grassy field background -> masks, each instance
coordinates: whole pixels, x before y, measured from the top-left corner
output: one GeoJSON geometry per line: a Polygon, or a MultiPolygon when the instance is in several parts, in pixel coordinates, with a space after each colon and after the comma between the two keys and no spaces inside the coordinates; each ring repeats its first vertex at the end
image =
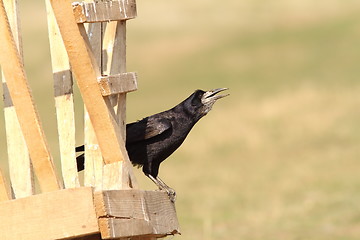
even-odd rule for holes
{"type": "MultiPolygon", "coordinates": [[[[360,2],[356,0],[327,0],[313,1],[307,0],[249,1],[237,0],[211,1],[138,0],[138,18],[128,22],[128,71],[137,71],[139,76],[139,90],[128,97],[128,121],[134,121],[154,113],[170,108],[199,88],[206,89],[229,87],[231,96],[218,102],[207,116],[199,122],[181,148],[161,166],[160,176],[178,192],[177,209],[183,235],[174,238],[185,240],[240,239],[259,240],[332,239],[347,240],[360,238],[360,96],[360,2]]],[[[44,1],[21,1],[22,26],[26,69],[40,114],[55,160],[59,162],[58,155],[54,102],[52,98],[52,81],[44,1]]],[[[6,148],[4,126],[0,130],[1,138],[0,166],[6,170],[6,148]]],[[[143,188],[154,189],[154,185],[137,170],[138,179],[143,188]]],[[[81,99],[77,95],[78,126],[81,130],[81,99]]],[[[82,144],[82,134],[79,129],[78,140],[82,144]]]]}

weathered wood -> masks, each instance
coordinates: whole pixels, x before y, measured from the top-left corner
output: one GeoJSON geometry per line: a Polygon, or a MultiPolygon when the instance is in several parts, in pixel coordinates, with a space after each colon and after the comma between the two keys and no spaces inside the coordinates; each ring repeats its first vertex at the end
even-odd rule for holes
{"type": "Polygon", "coordinates": [[[136,0],[121,0],[117,1],[107,0],[105,1],[96,1],[91,3],[87,2],[73,2],[73,9],[76,20],[78,23],[91,22],[117,21],[131,19],[136,17],[136,0]]]}
{"type": "Polygon", "coordinates": [[[99,79],[99,83],[101,91],[103,96],[107,96],[115,94],[125,93],[137,90],[137,78],[136,73],[132,72],[128,72],[130,73],[122,73],[114,75],[108,76],[103,76],[99,79]]]}
{"type": "Polygon", "coordinates": [[[171,235],[179,233],[179,230],[174,203],[171,202],[165,192],[155,191],[129,190],[122,190],[118,191],[105,191],[94,194],[94,199],[96,208],[96,212],[99,219],[99,225],[101,234],[103,239],[109,239],[142,235],[149,235],[158,237],[162,237],[167,235],[171,235]]]}
{"type": "Polygon", "coordinates": [[[137,185],[132,186],[132,182],[127,171],[128,167],[124,166],[124,162],[115,162],[117,163],[107,164],[103,166],[103,175],[105,176],[103,179],[103,190],[115,190],[126,189],[137,188],[137,185]]]}
{"type": "Polygon", "coordinates": [[[84,186],[91,186],[95,188],[95,190],[102,190],[103,164],[103,160],[97,139],[88,114],[85,109],[84,123],[85,129],[85,153],[84,186]]]}
{"type": "MultiPolygon", "coordinates": [[[[117,163],[108,164],[103,167],[103,174],[107,177],[103,179],[103,190],[109,190],[128,189],[130,184],[128,179],[130,177],[125,178],[127,166],[119,162],[117,163]]],[[[103,23],[104,32],[102,50],[102,75],[109,75],[113,73],[111,71],[112,55],[114,52],[115,43],[116,39],[116,27],[119,22],[111,22],[107,23],[103,23]]],[[[117,101],[117,95],[113,95],[109,97],[113,108],[115,112],[117,101]]],[[[115,120],[117,121],[119,128],[119,133],[125,140],[125,136],[123,134],[123,128],[119,124],[115,114],[115,120]]],[[[118,64],[124,64],[123,62],[124,58],[118,60],[118,64]]]]}
{"type": "Polygon", "coordinates": [[[0,5],[0,34],[0,63],[6,79],[9,91],[26,142],[35,172],[38,178],[40,186],[43,191],[51,191],[60,189],[58,178],[56,176],[52,160],[42,127],[33,100],[25,74],[22,60],[17,48],[12,34],[4,7],[3,1],[1,0],[0,5]]]}
{"type": "MultiPolygon", "coordinates": [[[[16,113],[15,108],[12,103],[11,97],[8,90],[5,76],[2,76],[3,89],[4,111],[5,124],[9,167],[9,173],[12,184],[12,188],[15,196],[17,198],[25,197],[34,194],[34,180],[31,162],[25,140],[22,133],[16,113]]],[[[5,7],[10,25],[20,57],[22,58],[22,44],[20,30],[20,20],[18,12],[17,0],[9,0],[4,2],[5,7]]]]}
{"type": "Polygon", "coordinates": [[[11,98],[8,91],[7,86],[5,82],[5,78],[3,75],[3,87],[4,111],[7,146],[9,169],[9,173],[12,184],[12,188],[14,192],[16,198],[26,197],[31,195],[35,193],[34,179],[31,162],[25,140],[21,130],[14,106],[12,104],[11,98]]]}
{"type": "MultiPolygon", "coordinates": [[[[104,41],[103,46],[104,51],[107,51],[107,56],[108,56],[106,69],[107,69],[106,75],[114,75],[124,73],[126,73],[126,21],[118,21],[111,24],[106,33],[104,41]],[[108,47],[112,43],[112,48],[108,47]]],[[[116,111],[117,121],[119,125],[123,138],[126,139],[126,93],[119,93],[117,100],[117,107],[116,111]]]]}
{"type": "Polygon", "coordinates": [[[80,186],[75,157],[76,159],[75,146],[75,119],[74,112],[73,89],[73,84],[69,61],[56,21],[51,5],[49,0],[46,0],[47,15],[50,47],[54,85],[55,101],[58,129],[61,164],[63,180],[66,188],[72,188],[80,186]]]}
{"type": "Polygon", "coordinates": [[[25,239],[27,240],[56,239],[61,239],[74,237],[94,234],[99,231],[97,218],[95,212],[95,208],[93,200],[93,193],[92,188],[86,187],[74,188],[50,192],[10,201],[0,202],[0,224],[1,240],[25,239]]]}
{"type": "MultiPolygon", "coordinates": [[[[85,146],[85,159],[84,186],[93,186],[97,190],[102,190],[103,161],[99,145],[92,124],[90,120],[89,115],[85,106],[84,117],[84,123],[85,131],[84,138],[85,146]]],[[[99,67],[101,64],[101,58],[102,50],[101,46],[102,34],[102,28],[101,23],[90,23],[85,25],[91,48],[94,54],[95,59],[99,67]]],[[[85,0],[85,2],[90,2],[90,0],[85,0]]]]}
{"type": "MultiPolygon", "coordinates": [[[[113,53],[112,52],[111,68],[110,75],[118,73],[126,73],[126,21],[117,22],[113,53]]],[[[124,139],[126,139],[126,93],[119,93],[117,101],[117,112],[116,110],[117,121],[120,127],[120,131],[124,139]]],[[[125,163],[122,168],[123,174],[123,188],[130,186],[135,187],[133,188],[138,188],[137,181],[135,177],[132,173],[132,166],[129,160],[126,165],[125,163]]]]}
{"type": "Polygon", "coordinates": [[[11,195],[10,192],[9,187],[5,178],[2,173],[1,168],[0,170],[0,202],[9,200],[11,199],[11,195]]]}
{"type": "MultiPolygon", "coordinates": [[[[107,57],[102,60],[103,75],[114,75],[124,73],[126,72],[126,24],[125,20],[120,22],[111,22],[107,24],[103,42],[103,51],[107,57]]],[[[124,163],[126,164],[115,164],[104,166],[104,173],[113,176],[103,183],[104,189],[119,189],[138,188],[136,180],[132,172],[132,167],[129,160],[124,163]]],[[[111,99],[115,109],[117,110],[116,119],[120,129],[120,133],[125,140],[126,136],[126,93],[115,95],[113,95],[111,99]]],[[[126,156],[128,158],[127,153],[126,156]]]]}
{"type": "Polygon", "coordinates": [[[113,163],[119,161],[123,161],[126,154],[125,144],[121,136],[116,122],[114,118],[114,113],[109,110],[111,105],[109,99],[103,97],[99,88],[97,80],[100,76],[99,68],[91,51],[83,24],[77,24],[73,16],[72,6],[68,0],[51,0],[52,5],[57,21],[61,33],[65,44],[72,68],[85,104],[97,138],[102,154],[105,163],[113,163]]]}

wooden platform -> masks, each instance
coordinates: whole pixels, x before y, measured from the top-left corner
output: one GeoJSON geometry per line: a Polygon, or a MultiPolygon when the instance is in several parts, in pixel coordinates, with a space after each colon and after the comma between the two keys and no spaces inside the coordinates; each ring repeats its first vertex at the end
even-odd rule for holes
{"type": "Polygon", "coordinates": [[[81,187],[79,188],[67,189],[45,193],[15,200],[0,202],[0,231],[2,240],[24,239],[29,240],[62,239],[66,239],[83,236],[101,235],[101,239],[113,239],[125,237],[141,236],[164,237],[164,236],[179,233],[177,218],[174,204],[169,199],[165,192],[157,191],[129,190],[121,190],[103,191],[94,193],[92,187],[81,187]]]}

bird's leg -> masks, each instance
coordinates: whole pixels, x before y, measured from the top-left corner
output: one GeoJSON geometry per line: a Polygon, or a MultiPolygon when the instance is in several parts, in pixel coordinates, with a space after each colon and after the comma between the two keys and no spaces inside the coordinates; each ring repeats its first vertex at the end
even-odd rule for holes
{"type": "Polygon", "coordinates": [[[169,191],[174,193],[175,195],[175,190],[170,187],[162,180],[157,176],[156,178],[158,182],[162,183],[161,184],[164,188],[169,190],[169,191]]]}
{"type": "Polygon", "coordinates": [[[166,185],[159,177],[154,178],[152,175],[148,174],[147,176],[158,186],[160,190],[165,190],[167,193],[169,197],[172,202],[175,202],[176,198],[176,194],[175,190],[166,185]]]}
{"type": "Polygon", "coordinates": [[[151,175],[150,174],[146,174],[146,176],[150,178],[158,187],[161,191],[163,189],[163,185],[162,187],[161,183],[157,182],[159,181],[151,175]]]}

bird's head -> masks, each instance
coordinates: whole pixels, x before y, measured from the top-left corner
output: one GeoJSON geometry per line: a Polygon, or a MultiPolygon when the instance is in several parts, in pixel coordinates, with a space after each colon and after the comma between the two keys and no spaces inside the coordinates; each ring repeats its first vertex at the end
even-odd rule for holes
{"type": "Polygon", "coordinates": [[[228,90],[228,88],[217,88],[219,89],[208,90],[210,91],[196,90],[187,100],[187,108],[192,114],[196,116],[196,120],[198,120],[204,116],[211,110],[213,105],[217,100],[227,96],[230,94],[216,95],[219,93],[223,91],[228,90]]]}

